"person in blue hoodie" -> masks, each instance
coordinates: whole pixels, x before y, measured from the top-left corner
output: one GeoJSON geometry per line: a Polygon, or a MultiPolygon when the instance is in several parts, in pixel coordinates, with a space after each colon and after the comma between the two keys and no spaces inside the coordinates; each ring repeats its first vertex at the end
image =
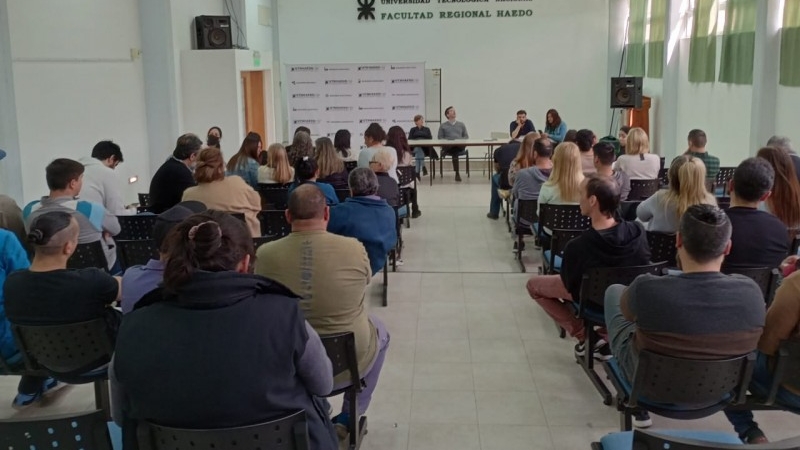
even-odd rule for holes
{"type": "Polygon", "coordinates": [[[350,172],[348,182],[352,197],[348,198],[342,203],[330,209],[330,220],[328,224],[328,232],[358,239],[364,246],[368,255],[373,276],[384,267],[389,250],[395,246],[397,242],[396,216],[394,210],[386,201],[377,195],[379,185],[377,177],[371,169],[359,167],[350,172]]]}

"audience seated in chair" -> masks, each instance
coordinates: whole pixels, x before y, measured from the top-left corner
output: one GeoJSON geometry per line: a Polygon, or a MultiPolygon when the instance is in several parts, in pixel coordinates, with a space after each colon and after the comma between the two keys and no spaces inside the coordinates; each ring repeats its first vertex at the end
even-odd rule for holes
{"type": "MultiPolygon", "coordinates": [[[[358,167],[363,168],[369,168],[374,153],[385,148],[390,150],[392,154],[396,154],[396,149],[382,145],[387,138],[386,133],[378,123],[371,123],[364,132],[364,142],[366,147],[360,151],[358,161],[358,167]]],[[[399,180],[396,169],[399,162],[395,159],[391,167],[388,171],[390,177],[399,183],[399,180]]]]}
{"type": "Polygon", "coordinates": [[[263,151],[263,146],[261,136],[257,133],[253,132],[249,132],[244,139],[238,152],[231,157],[226,166],[226,176],[239,176],[249,185],[254,189],[258,187],[258,174],[260,155],[263,151]]]}
{"type": "MultiPolygon", "coordinates": [[[[410,167],[414,161],[414,158],[407,138],[402,128],[398,126],[392,126],[387,133],[387,146],[394,148],[396,152],[396,156],[398,163],[398,167],[410,167]]],[[[417,218],[421,216],[421,212],[419,208],[416,184],[413,180],[399,187],[402,189],[406,189],[409,194],[409,203],[411,203],[412,211],[411,218],[417,218]]],[[[420,180],[419,172],[415,174],[416,179],[420,180]]],[[[398,173],[398,179],[401,178],[398,173]]],[[[398,180],[398,185],[401,182],[398,180]]]]}
{"type": "Polygon", "coordinates": [[[575,142],[580,151],[580,158],[582,170],[584,177],[596,172],[596,169],[594,165],[594,158],[593,147],[598,141],[594,132],[587,129],[582,129],[577,132],[575,139],[575,142]]]}
{"type": "MultiPolygon", "coordinates": [[[[637,127],[629,130],[624,141],[622,141],[624,153],[620,155],[614,165],[614,169],[625,173],[631,179],[640,180],[650,180],[658,178],[660,167],[660,156],[650,153],[650,146],[649,139],[646,133],[643,129],[637,127]]],[[[622,130],[619,135],[623,135],[622,130]]]]}
{"type": "Polygon", "coordinates": [[[767,142],[766,146],[780,149],[789,154],[795,171],[796,176],[800,181],[800,155],[797,154],[793,148],[791,141],[788,137],[782,136],[772,136],[767,142]]]}
{"type": "Polygon", "coordinates": [[[519,171],[531,167],[534,163],[534,142],[542,137],[540,133],[536,132],[532,132],[525,135],[524,138],[520,139],[521,144],[518,148],[517,154],[515,156],[508,166],[508,185],[512,187],[516,179],[516,176],[519,171]]]}
{"type": "MultiPolygon", "coordinates": [[[[394,158],[389,149],[381,149],[374,153],[370,164],[370,168],[376,174],[378,181],[378,190],[377,195],[383,199],[394,208],[400,206],[400,193],[398,184],[388,175],[388,171],[394,158]]],[[[401,216],[405,216],[404,212],[401,216]]]]}
{"type": "Polygon", "coordinates": [[[210,211],[194,215],[175,227],[168,237],[168,255],[160,301],[128,314],[120,330],[110,373],[115,421],[123,427],[123,437],[135,437],[136,421],[143,420],[175,427],[201,429],[232,427],[262,422],[298,410],[305,410],[312,449],[337,449],[336,437],[321,396],[327,395],[333,387],[332,366],[318,335],[305,319],[296,295],[280,284],[249,272],[254,250],[250,232],[241,221],[225,213],[210,211]]]}
{"type": "Polygon", "coordinates": [[[294,168],[290,166],[287,154],[285,148],[280,143],[270,144],[267,150],[267,160],[266,164],[258,168],[258,182],[268,184],[276,183],[279,184],[286,184],[292,182],[294,178],[294,168]]]}
{"type": "Polygon", "coordinates": [[[314,158],[314,146],[308,128],[300,126],[295,132],[292,144],[286,147],[289,159],[289,163],[293,167],[301,160],[305,157],[314,158]]]}
{"type": "Polygon", "coordinates": [[[613,169],[613,165],[615,157],[614,148],[609,142],[599,142],[593,146],[594,160],[594,165],[598,174],[613,178],[617,182],[620,193],[620,201],[626,201],[631,190],[630,180],[627,174],[622,171],[613,169]]]}
{"type": "Polygon", "coordinates": [[[319,168],[318,181],[330,184],[335,189],[347,189],[347,182],[348,172],[341,158],[338,157],[332,141],[327,137],[319,137],[315,143],[315,159],[319,168]]]}
{"type": "Polygon", "coordinates": [[[111,141],[100,141],[93,147],[91,157],[85,157],[78,160],[85,166],[82,187],[78,197],[82,200],[100,204],[111,214],[116,216],[133,214],[125,207],[120,190],[119,182],[115,174],[115,168],[123,162],[123,156],[119,145],[111,141]]]}
{"type": "Polygon", "coordinates": [[[774,183],[771,190],[771,194],[760,206],[780,219],[788,229],[795,230],[800,228],[800,182],[798,182],[790,156],[786,151],[776,148],[764,147],[757,152],[757,157],[766,160],[773,167],[775,174],[774,183]]]}
{"type": "Polygon", "coordinates": [[[687,139],[688,141],[688,148],[684,154],[686,156],[691,156],[699,159],[704,163],[706,170],[706,180],[715,181],[720,167],[719,158],[713,156],[706,151],[707,139],[707,134],[702,130],[698,129],[694,129],[689,132],[687,139]]]}
{"type": "MultiPolygon", "coordinates": [[[[613,355],[617,358],[623,376],[629,381],[633,381],[640,351],[648,350],[667,356],[697,359],[718,359],[744,355],[754,350],[764,324],[764,305],[761,290],[755,282],[741,275],[723,275],[720,271],[723,259],[730,251],[731,224],[725,213],[714,205],[695,205],[688,208],[682,217],[676,239],[678,251],[678,264],[683,273],[664,276],[640,275],[629,287],[614,285],[607,289],[605,299],[605,318],[613,355]]],[[[646,410],[635,414],[634,426],[645,427],[652,423],[646,410]]],[[[691,384],[691,378],[683,381],[691,384]]]]}
{"type": "MultiPolygon", "coordinates": [[[[615,180],[609,177],[596,174],[592,174],[580,184],[580,206],[582,214],[591,218],[592,226],[578,237],[569,242],[565,249],[559,275],[539,275],[531,277],[527,284],[528,293],[545,311],[551,317],[578,342],[575,348],[576,355],[582,356],[585,351],[585,342],[586,332],[583,321],[575,316],[575,310],[570,303],[578,301],[583,274],[589,269],[599,267],[615,267],[645,265],[649,263],[650,251],[645,232],[641,225],[635,222],[616,221],[615,216],[619,203],[619,189],[615,180]]],[[[595,349],[588,349],[601,359],[609,354],[608,344],[601,340],[595,349]]]]}
{"type": "MultiPolygon", "coordinates": [[[[106,320],[110,334],[115,335],[121,319],[121,314],[110,306],[120,298],[120,278],[108,275],[105,271],[95,268],[75,270],[67,269],[67,261],[78,246],[79,226],[75,216],[63,211],[53,211],[39,215],[31,224],[28,239],[35,249],[35,255],[29,270],[19,270],[8,275],[4,287],[6,315],[10,323],[22,325],[54,325],[76,323],[102,318],[106,320]]],[[[23,376],[12,407],[23,408],[32,404],[43,394],[57,386],[55,380],[45,377],[23,376]]]]}
{"type": "Polygon", "coordinates": [[[788,229],[775,215],[758,209],[759,203],[764,201],[770,196],[775,176],[772,166],[764,159],[751,157],[740,163],[728,185],[732,201],[726,212],[732,225],[731,249],[724,261],[724,267],[759,267],[776,268],[789,253],[788,229]]]}
{"type": "Polygon", "coordinates": [[[491,219],[498,220],[502,204],[501,199],[498,193],[498,189],[507,189],[508,186],[501,186],[501,172],[508,171],[512,162],[517,155],[524,144],[516,141],[512,141],[495,149],[493,157],[494,161],[494,168],[495,172],[492,176],[490,186],[490,209],[486,216],[491,219]]]}
{"type": "MultiPolygon", "coordinates": [[[[390,337],[387,329],[378,318],[367,314],[365,303],[366,288],[372,277],[370,263],[363,245],[355,239],[326,232],[330,211],[321,192],[314,185],[304,185],[295,190],[289,200],[289,207],[286,213],[287,220],[292,226],[292,233],[282,239],[262,245],[257,252],[255,273],[276,281],[287,287],[301,297],[300,306],[312,327],[322,336],[351,331],[355,334],[359,373],[366,383],[365,387],[358,395],[357,407],[360,417],[368,408],[380,374],[390,337]]],[[[349,405],[346,397],[340,414],[333,419],[338,428],[345,430],[349,419],[348,413],[349,405]]],[[[334,391],[350,384],[347,373],[335,380],[334,391]]]]}
{"type": "Polygon", "coordinates": [[[181,202],[184,191],[188,188],[197,185],[193,176],[193,170],[196,164],[197,156],[203,145],[202,141],[194,134],[188,133],[179,137],[172,155],[155,173],[151,181],[149,192],[151,200],[151,209],[153,213],[159,214],[181,202]]]}
{"type": "Polygon", "coordinates": [[[328,224],[328,231],[340,235],[356,238],[363,244],[368,254],[373,275],[382,269],[386,263],[386,257],[388,253],[397,243],[397,227],[395,211],[386,201],[378,196],[378,178],[371,169],[359,167],[350,172],[349,178],[349,185],[352,196],[330,210],[330,220],[328,224]]]}
{"type": "Polygon", "coordinates": [[[330,184],[317,181],[319,173],[317,162],[313,157],[304,157],[295,164],[295,169],[296,181],[289,186],[288,193],[289,197],[293,191],[299,186],[305,184],[312,184],[318,187],[324,193],[328,205],[335,205],[340,202],[334,188],[330,184]]]}
{"type": "Polygon", "coordinates": [[[147,294],[157,288],[162,281],[168,249],[166,245],[166,239],[172,229],[181,222],[194,214],[206,211],[206,207],[202,203],[194,201],[187,201],[178,204],[159,215],[153,228],[152,235],[159,252],[160,259],[152,259],[145,265],[138,265],[127,268],[122,278],[122,287],[120,304],[123,315],[129,313],[138,307],[137,303],[147,294]]]}
{"type": "Polygon", "coordinates": [[[539,199],[541,188],[547,182],[553,168],[553,163],[551,159],[553,152],[553,146],[551,141],[547,138],[541,138],[535,140],[533,144],[533,165],[517,172],[516,178],[513,184],[512,193],[515,203],[514,212],[516,221],[516,200],[535,200],[539,199]]]}
{"type": "Polygon", "coordinates": [[[22,210],[13,198],[0,193],[0,228],[10,231],[15,235],[26,250],[28,250],[27,241],[27,234],[25,227],[22,210]]]}
{"type": "Polygon", "coordinates": [[[552,170],[548,179],[542,186],[539,193],[538,202],[539,207],[543,204],[578,204],[581,197],[580,186],[584,178],[582,170],[580,153],[577,145],[571,142],[563,142],[555,148],[552,160],[552,170]]]}
{"type": "Polygon", "coordinates": [[[638,205],[636,213],[639,220],[647,223],[646,230],[667,233],[675,233],[678,229],[680,219],[685,211],[692,205],[703,204],[716,205],[716,200],[712,193],[707,192],[705,185],[706,173],[702,160],[685,155],[680,155],[673,160],[668,172],[669,184],[668,189],[662,189],[638,205]]]}
{"type": "Polygon", "coordinates": [[[85,169],[81,163],[73,160],[61,158],[53,161],[46,167],[46,178],[50,193],[39,201],[30,202],[23,210],[23,215],[27,229],[31,230],[31,225],[38,217],[49,212],[60,211],[69,213],[75,217],[80,228],[78,243],[82,244],[101,241],[108,265],[108,269],[114,274],[121,272],[120,265],[117,261],[115,245],[111,236],[118,234],[121,230],[117,217],[109,212],[100,204],[76,199],[82,188],[83,176],[85,169]]]}

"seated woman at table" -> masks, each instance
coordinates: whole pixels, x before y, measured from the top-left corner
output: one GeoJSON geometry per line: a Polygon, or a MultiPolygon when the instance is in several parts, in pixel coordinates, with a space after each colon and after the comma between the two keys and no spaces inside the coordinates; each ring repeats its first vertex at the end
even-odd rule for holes
{"type": "Polygon", "coordinates": [[[564,141],[568,130],[567,125],[560,117],[559,113],[554,109],[547,110],[546,119],[546,125],[543,136],[549,138],[556,145],[564,141]]]}
{"type": "Polygon", "coordinates": [[[323,193],[329,206],[335,205],[339,203],[335,190],[330,184],[317,181],[319,171],[316,160],[312,157],[304,156],[296,163],[295,167],[296,181],[289,187],[288,196],[291,196],[292,192],[299,186],[303,184],[315,184],[323,193]]]}
{"type": "Polygon", "coordinates": [[[332,141],[327,137],[319,137],[315,143],[315,158],[319,169],[318,180],[331,185],[336,189],[348,189],[347,179],[348,173],[341,158],[338,157],[332,141]]]}

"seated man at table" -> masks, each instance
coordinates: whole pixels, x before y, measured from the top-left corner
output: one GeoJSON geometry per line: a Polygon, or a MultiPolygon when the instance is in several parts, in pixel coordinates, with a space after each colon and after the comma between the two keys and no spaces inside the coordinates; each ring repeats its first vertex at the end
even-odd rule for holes
{"type": "Polygon", "coordinates": [[[532,121],[527,118],[527,114],[525,110],[519,110],[516,115],[516,120],[511,122],[510,127],[510,136],[512,140],[520,141],[527,134],[535,131],[535,127],[532,121]]]}
{"type": "Polygon", "coordinates": [[[507,189],[510,187],[501,185],[502,178],[502,173],[505,172],[506,176],[505,182],[508,183],[508,171],[518,152],[521,146],[520,142],[513,141],[499,147],[495,150],[493,155],[495,172],[492,176],[490,186],[491,190],[490,195],[490,210],[487,214],[487,217],[494,220],[498,220],[502,203],[497,189],[507,189]]]}
{"type": "MultiPolygon", "coordinates": [[[[741,275],[723,275],[720,270],[724,258],[730,251],[731,224],[725,212],[713,205],[700,204],[689,207],[682,217],[676,239],[678,265],[683,272],[676,275],[656,276],[647,274],[637,277],[629,286],[613,285],[607,289],[605,297],[605,319],[613,353],[626,380],[633,381],[640,351],[649,350],[663,355],[693,359],[719,359],[744,355],[754,350],[762,331],[765,316],[763,295],[755,281],[741,275]]],[[[648,412],[641,411],[635,416],[634,426],[645,427],[652,425],[648,412]]]]}
{"type": "Polygon", "coordinates": [[[350,172],[348,182],[352,196],[348,198],[343,202],[331,208],[328,228],[329,232],[358,239],[364,246],[368,254],[373,275],[384,267],[388,253],[397,243],[397,227],[395,211],[386,201],[378,196],[378,179],[374,172],[367,168],[358,167],[350,172]]]}
{"type": "MultiPolygon", "coordinates": [[[[378,380],[390,339],[387,329],[377,317],[368,314],[365,305],[365,293],[372,276],[370,263],[363,245],[358,240],[327,232],[330,211],[320,190],[315,185],[301,185],[289,197],[286,219],[292,225],[292,233],[282,239],[264,244],[257,251],[255,273],[276,281],[287,287],[301,298],[300,305],[308,322],[320,336],[352,331],[355,336],[359,372],[367,385],[357,396],[358,415],[363,415],[368,408],[378,380]]],[[[340,414],[332,419],[341,438],[345,437],[348,420],[349,403],[345,397],[340,414]]],[[[334,380],[335,390],[349,385],[349,374],[342,374],[334,380]]]]}
{"type": "MultiPolygon", "coordinates": [[[[456,110],[451,105],[445,111],[446,122],[441,123],[438,133],[438,139],[456,140],[459,139],[468,139],[469,137],[466,127],[464,123],[456,120],[456,110]]],[[[443,148],[442,156],[451,155],[452,159],[453,168],[455,172],[455,182],[461,182],[459,167],[459,156],[466,155],[466,147],[460,146],[448,146],[443,148]]]]}
{"type": "MultiPolygon", "coordinates": [[[[436,150],[432,147],[424,146],[426,147],[416,146],[413,142],[409,142],[412,148],[415,159],[415,171],[418,176],[420,173],[424,176],[428,174],[427,169],[424,165],[424,157],[429,157],[433,160],[438,160],[439,158],[436,150]]],[[[414,118],[414,122],[415,126],[409,131],[408,138],[409,141],[416,140],[432,140],[432,134],[430,128],[426,127],[423,115],[416,115],[414,118]]]]}

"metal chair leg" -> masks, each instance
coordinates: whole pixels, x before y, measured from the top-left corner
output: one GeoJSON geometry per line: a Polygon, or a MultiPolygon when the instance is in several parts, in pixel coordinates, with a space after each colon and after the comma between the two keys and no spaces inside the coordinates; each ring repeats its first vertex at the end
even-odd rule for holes
{"type": "Polygon", "coordinates": [[[108,421],[111,421],[111,411],[109,387],[109,383],[108,378],[104,380],[98,380],[94,382],[95,402],[96,408],[104,412],[108,421]]]}

